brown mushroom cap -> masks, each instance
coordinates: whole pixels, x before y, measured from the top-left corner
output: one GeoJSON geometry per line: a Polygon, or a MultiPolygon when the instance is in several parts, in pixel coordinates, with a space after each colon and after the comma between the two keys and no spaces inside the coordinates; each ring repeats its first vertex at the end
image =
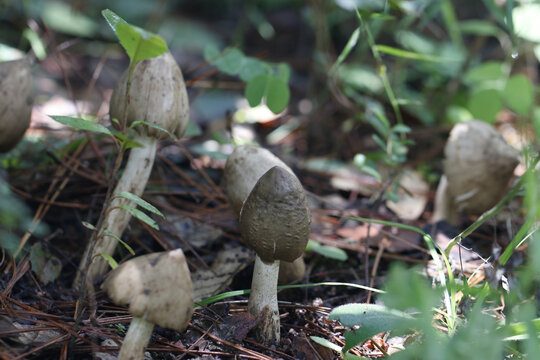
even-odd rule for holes
{"type": "MultiPolygon", "coordinates": [[[[131,124],[136,121],[144,121],[158,126],[174,134],[179,138],[183,135],[187,127],[189,119],[189,106],[187,93],[182,73],[171,53],[168,52],[157,57],[141,61],[134,66],[130,91],[130,100],[127,110],[127,125],[131,124]]],[[[110,103],[110,116],[122,122],[126,98],[126,88],[129,73],[127,69],[119,80],[114,90],[110,103]]],[[[165,132],[148,126],[138,125],[135,130],[159,139],[168,137],[165,132]]]]}
{"type": "Polygon", "coordinates": [[[122,264],[117,268],[110,272],[102,286],[114,303],[121,305],[129,305],[129,311],[133,316],[142,318],[149,322],[162,327],[182,331],[187,327],[193,312],[193,290],[189,270],[182,250],[178,249],[172,251],[148,254],[134,258],[122,264]]]}
{"type": "Polygon", "coordinates": [[[310,231],[310,213],[305,193],[298,179],[288,171],[278,166],[274,166],[259,179],[246,200],[240,214],[240,228],[242,235],[248,246],[254,249],[263,262],[270,263],[279,260],[292,262],[302,255],[307,244],[310,231]]]}
{"type": "Polygon", "coordinates": [[[268,150],[257,146],[247,145],[237,147],[228,158],[224,169],[223,184],[233,210],[237,216],[239,216],[242,205],[261,176],[274,166],[279,166],[287,170],[292,174],[292,170],[281,160],[268,150]]]}
{"type": "Polygon", "coordinates": [[[499,132],[489,124],[476,120],[472,120],[455,125],[451,132],[445,148],[444,172],[448,180],[448,190],[458,211],[473,214],[480,214],[492,207],[504,196],[515,167],[519,162],[518,151],[506,143],[499,132]]]}
{"type": "Polygon", "coordinates": [[[0,63],[0,152],[7,152],[17,145],[23,136],[30,122],[33,100],[33,87],[30,62],[27,58],[18,60],[10,61],[0,63]]]}

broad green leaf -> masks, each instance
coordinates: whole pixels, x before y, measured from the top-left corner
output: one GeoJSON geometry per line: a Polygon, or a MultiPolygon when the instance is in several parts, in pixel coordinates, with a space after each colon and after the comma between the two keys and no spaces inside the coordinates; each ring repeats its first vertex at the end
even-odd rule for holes
{"type": "Polygon", "coordinates": [[[115,34],[117,34],[117,27],[119,23],[122,23],[127,24],[127,22],[115,13],[109,9],[104,9],[106,10],[102,10],[102,16],[105,18],[109,25],[111,27],[115,34]]]}
{"type": "Polygon", "coordinates": [[[538,141],[540,141],[540,107],[536,107],[534,110],[533,115],[533,125],[538,141]]]}
{"type": "Polygon", "coordinates": [[[464,78],[464,82],[470,85],[473,85],[480,82],[489,81],[493,81],[501,79],[504,75],[503,63],[496,61],[488,61],[476,67],[471,69],[465,73],[464,78]]]}
{"type": "Polygon", "coordinates": [[[503,94],[508,107],[521,115],[527,115],[530,111],[533,104],[533,99],[534,95],[533,90],[533,86],[528,78],[525,75],[519,74],[509,78],[506,84],[503,94]]]}
{"type": "Polygon", "coordinates": [[[454,124],[472,119],[473,117],[471,113],[465,108],[457,105],[451,105],[447,107],[446,112],[446,119],[451,122],[450,123],[454,124]]]}
{"type": "Polygon", "coordinates": [[[117,262],[113,257],[108,254],[104,253],[103,253],[99,255],[104,258],[109,264],[109,265],[112,269],[116,269],[119,266],[117,262]]]}
{"type": "Polygon", "coordinates": [[[165,133],[170,137],[173,139],[176,139],[176,136],[164,128],[158,125],[144,121],[135,121],[131,123],[130,128],[135,128],[136,126],[140,126],[142,125],[150,127],[156,129],[165,133]]]}
{"type": "Polygon", "coordinates": [[[122,192],[118,194],[113,197],[119,197],[127,199],[135,203],[139,206],[150,212],[155,214],[163,218],[165,218],[165,216],[155,207],[138,196],[134,194],[127,192],[122,192]]]}
{"type": "Polygon", "coordinates": [[[277,77],[283,81],[283,82],[288,83],[289,79],[290,79],[291,69],[289,65],[285,63],[281,62],[283,63],[279,63],[277,67],[277,77]]]}
{"type": "Polygon", "coordinates": [[[159,227],[155,221],[147,215],[141,211],[135,208],[128,206],[123,205],[118,207],[127,211],[133,216],[137,218],[139,220],[145,223],[149,226],[156,230],[159,230],[159,227]]]}
{"type": "Polygon", "coordinates": [[[261,74],[251,79],[247,84],[245,91],[245,95],[248,102],[251,107],[257,106],[261,103],[262,99],[266,92],[267,83],[268,77],[266,74],[261,74]]]}
{"type": "Polygon", "coordinates": [[[168,51],[167,45],[161,37],[138,27],[130,25],[126,23],[119,23],[117,26],[117,35],[120,42],[130,58],[132,65],[143,60],[156,57],[165,53],[168,51]]]}
{"type": "Polygon", "coordinates": [[[239,75],[241,80],[245,82],[248,82],[256,76],[263,74],[269,74],[271,71],[271,67],[266,63],[260,60],[250,57],[246,57],[243,65],[240,71],[239,75]]]}
{"type": "Polygon", "coordinates": [[[51,115],[49,116],[58,122],[63,124],[77,129],[110,135],[112,135],[109,129],[104,126],[100,124],[94,123],[92,121],[86,120],[80,118],[65,116],[57,116],[51,115]]]}
{"type": "Polygon", "coordinates": [[[219,56],[211,63],[218,67],[220,71],[229,75],[235,75],[239,74],[243,66],[246,57],[241,51],[235,48],[233,48],[224,51],[221,56],[219,56]]]}
{"type": "Polygon", "coordinates": [[[490,88],[486,89],[483,89],[473,92],[470,96],[467,106],[468,110],[470,111],[474,118],[485,121],[491,124],[495,123],[496,117],[499,112],[503,107],[501,92],[499,90],[490,88]]]}
{"type": "Polygon", "coordinates": [[[133,249],[125,242],[118,236],[110,231],[109,230],[105,230],[103,233],[103,236],[108,236],[112,237],[118,241],[120,243],[133,255],[135,255],[135,253],[133,249]]]}
{"type": "Polygon", "coordinates": [[[162,37],[135,26],[129,24],[111,10],[105,9],[101,13],[112,29],[129,56],[132,64],[134,64],[142,60],[156,57],[165,53],[168,51],[167,45],[162,37]]]}
{"type": "Polygon", "coordinates": [[[204,49],[204,58],[207,62],[211,63],[220,55],[220,51],[219,50],[214,44],[209,44],[211,45],[207,45],[204,49]]]}
{"type": "Polygon", "coordinates": [[[326,339],[316,336],[310,336],[311,340],[320,345],[335,351],[339,353],[341,353],[342,348],[326,339]]]}
{"type": "Polygon", "coordinates": [[[343,250],[338,248],[321,244],[320,243],[310,239],[307,245],[306,250],[315,252],[325,257],[341,261],[347,261],[348,257],[347,253],[343,250]]]}
{"type": "Polygon", "coordinates": [[[23,32],[23,36],[28,40],[32,49],[32,50],[38,59],[42,61],[45,59],[47,55],[46,51],[45,46],[39,35],[32,29],[30,28],[26,28],[23,32]]]}
{"type": "Polygon", "coordinates": [[[382,305],[374,304],[366,304],[354,303],[335,307],[327,318],[331,320],[339,320],[345,326],[350,327],[361,326],[350,338],[357,344],[346,343],[345,351],[381,332],[391,330],[405,329],[410,327],[413,322],[413,318],[408,314],[404,312],[388,308],[382,305]]]}
{"type": "MultiPolygon", "coordinates": [[[[48,28],[61,32],[79,37],[93,38],[99,29],[99,25],[90,17],[78,11],[68,3],[60,1],[47,1],[47,4],[42,3],[42,10],[39,14],[39,17],[42,18],[48,28]]],[[[25,4],[24,8],[28,10],[29,4],[25,4]]]]}
{"type": "Polygon", "coordinates": [[[290,92],[287,83],[280,78],[271,76],[268,77],[266,92],[266,104],[271,111],[276,114],[284,110],[289,102],[290,98],[290,92]]]}
{"type": "Polygon", "coordinates": [[[376,45],[375,47],[379,52],[398,57],[413,60],[435,62],[453,62],[457,60],[451,59],[435,56],[408,51],[401,49],[389,46],[383,45],[376,45]]]}

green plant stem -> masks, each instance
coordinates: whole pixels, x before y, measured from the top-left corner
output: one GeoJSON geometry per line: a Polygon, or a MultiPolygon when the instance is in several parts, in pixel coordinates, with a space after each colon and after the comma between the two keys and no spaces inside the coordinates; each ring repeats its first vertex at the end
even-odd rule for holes
{"type": "MultiPolygon", "coordinates": [[[[356,13],[360,23],[366,33],[368,43],[374,58],[377,62],[378,72],[381,79],[383,83],[384,88],[393,110],[398,124],[402,124],[403,120],[399,105],[391,86],[387,74],[386,66],[383,62],[379,51],[369,27],[367,23],[363,18],[359,11],[357,9],[356,13]]],[[[402,133],[401,136],[405,136],[402,133]]]]}

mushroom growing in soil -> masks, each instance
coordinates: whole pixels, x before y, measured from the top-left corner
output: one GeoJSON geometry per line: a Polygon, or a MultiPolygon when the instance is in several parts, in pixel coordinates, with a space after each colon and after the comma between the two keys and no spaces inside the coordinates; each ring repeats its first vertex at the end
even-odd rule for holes
{"type": "MultiPolygon", "coordinates": [[[[280,159],[268,150],[257,146],[246,145],[236,147],[232,153],[228,158],[224,170],[223,185],[234,213],[239,216],[244,202],[261,176],[274,166],[279,166],[295,176],[292,170],[280,159]]],[[[284,261],[280,263],[280,267],[279,284],[288,283],[300,280],[304,276],[306,266],[303,257],[299,257],[292,263],[284,261]]]]}
{"type": "MultiPolygon", "coordinates": [[[[142,61],[135,65],[128,95],[129,102],[126,98],[126,90],[128,82],[128,70],[123,74],[114,90],[110,105],[110,116],[129,126],[140,121],[152,124],[164,129],[180,138],[185,132],[189,119],[189,106],[186,88],[181,71],[172,55],[168,52],[160,56],[142,61]]],[[[109,263],[100,254],[112,255],[118,241],[114,237],[102,235],[106,229],[120,238],[131,217],[130,213],[118,207],[123,206],[134,206],[131,202],[124,198],[114,197],[114,195],[124,192],[129,192],[138,196],[142,195],[151,172],[155,156],[158,139],[166,138],[168,134],[162,130],[142,124],[134,127],[137,132],[134,140],[142,146],[131,149],[125,169],[114,190],[112,199],[105,214],[103,225],[99,230],[96,243],[92,252],[90,265],[87,270],[87,282],[92,283],[106,272],[109,263]]],[[[88,246],[82,259],[78,274],[74,282],[74,287],[80,287],[81,276],[90,249],[88,246]]]]}
{"type": "Polygon", "coordinates": [[[27,59],[21,59],[12,61],[0,62],[0,152],[8,152],[18,144],[28,127],[30,122],[33,100],[33,88],[30,61],[27,59]]]}
{"type": "Polygon", "coordinates": [[[475,120],[456,124],[451,131],[445,149],[444,174],[438,186],[435,203],[435,208],[432,220],[434,222],[445,220],[452,224],[456,224],[460,213],[475,215],[479,215],[488,210],[500,201],[505,194],[514,170],[519,162],[519,155],[517,150],[507,144],[499,132],[492,126],[484,122],[475,120]]]}
{"type": "Polygon", "coordinates": [[[277,343],[280,339],[280,329],[279,312],[277,300],[277,284],[280,261],[292,262],[303,254],[308,241],[311,219],[307,200],[301,184],[295,176],[280,166],[274,166],[259,179],[245,201],[240,214],[240,230],[243,238],[250,248],[256,252],[256,257],[248,308],[249,313],[260,319],[255,331],[258,340],[265,344],[277,343]]]}
{"type": "Polygon", "coordinates": [[[144,350],[148,343],[155,325],[179,331],[184,331],[188,324],[193,313],[193,290],[189,270],[182,250],[178,249],[173,251],[150,254],[131,259],[109,273],[102,286],[114,303],[118,305],[128,305],[133,318],[122,345],[119,355],[118,360],[139,359],[144,358],[144,350]]]}

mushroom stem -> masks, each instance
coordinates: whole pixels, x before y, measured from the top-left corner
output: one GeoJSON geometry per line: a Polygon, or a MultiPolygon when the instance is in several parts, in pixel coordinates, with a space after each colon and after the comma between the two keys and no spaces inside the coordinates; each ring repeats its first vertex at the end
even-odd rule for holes
{"type": "Polygon", "coordinates": [[[280,338],[280,327],[279,312],[277,300],[277,285],[279,270],[279,259],[269,264],[263,262],[257,254],[255,261],[254,269],[251,288],[251,292],[248,304],[248,312],[252,315],[259,318],[259,322],[256,329],[256,335],[258,340],[266,344],[279,342],[280,338]]]}
{"type": "Polygon", "coordinates": [[[150,136],[137,135],[134,140],[143,146],[131,149],[125,169],[114,190],[112,197],[106,210],[103,214],[104,218],[102,225],[98,230],[97,239],[93,248],[89,245],[84,252],[77,275],[74,281],[74,287],[77,288],[81,286],[82,276],[83,272],[86,271],[87,283],[93,284],[96,279],[102,276],[106,273],[108,266],[108,262],[99,254],[107,254],[112,256],[117,245],[118,241],[112,236],[102,235],[106,229],[120,238],[124,230],[128,224],[131,217],[130,213],[118,207],[123,206],[135,206],[132,202],[124,198],[114,196],[122,192],[129,192],[140,197],[144,190],[151,172],[156,152],[157,144],[157,139],[150,136]],[[88,254],[92,251],[90,263],[85,271],[88,254]]]}
{"type": "Polygon", "coordinates": [[[133,317],[132,321],[130,324],[119,353],[118,360],[135,360],[144,358],[144,350],[148,344],[154,327],[154,324],[138,317],[133,317]]]}

